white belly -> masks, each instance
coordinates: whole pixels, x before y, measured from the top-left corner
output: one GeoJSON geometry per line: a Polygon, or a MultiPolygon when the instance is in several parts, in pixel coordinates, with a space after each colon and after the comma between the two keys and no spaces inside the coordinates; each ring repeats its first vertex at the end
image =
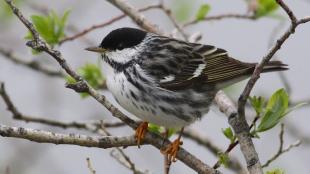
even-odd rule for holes
{"type": "MultiPolygon", "coordinates": [[[[166,105],[162,102],[152,104],[144,102],[140,99],[136,100],[131,93],[138,94],[140,93],[136,87],[126,80],[126,77],[124,73],[119,73],[115,74],[115,73],[110,71],[104,73],[108,74],[107,79],[107,86],[115,98],[118,103],[125,109],[143,121],[145,121],[169,128],[174,128],[178,129],[183,127],[191,123],[191,122],[186,121],[172,115],[168,115],[157,107],[161,105],[166,105]]],[[[142,96],[134,95],[139,98],[142,96]]]]}

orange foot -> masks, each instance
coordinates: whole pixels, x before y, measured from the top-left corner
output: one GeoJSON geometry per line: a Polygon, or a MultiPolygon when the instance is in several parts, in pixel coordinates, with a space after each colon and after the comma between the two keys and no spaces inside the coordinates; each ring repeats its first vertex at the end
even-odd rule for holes
{"type": "Polygon", "coordinates": [[[142,122],[142,124],[141,122],[135,131],[135,137],[137,141],[138,148],[140,148],[140,145],[144,138],[146,132],[148,128],[148,122],[142,122]]]}
{"type": "Polygon", "coordinates": [[[166,154],[168,158],[168,162],[170,163],[173,162],[176,162],[176,156],[178,151],[180,147],[183,143],[180,139],[182,137],[178,137],[175,141],[170,144],[169,144],[167,148],[163,150],[161,150],[161,154],[162,152],[165,156],[166,154]]]}

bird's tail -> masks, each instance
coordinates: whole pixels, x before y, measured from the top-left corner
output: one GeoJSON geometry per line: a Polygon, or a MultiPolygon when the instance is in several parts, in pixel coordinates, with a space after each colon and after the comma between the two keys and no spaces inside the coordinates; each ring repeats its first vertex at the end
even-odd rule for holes
{"type": "MultiPolygon", "coordinates": [[[[229,57],[227,61],[223,63],[218,65],[215,69],[210,68],[209,71],[210,71],[209,76],[209,83],[214,83],[218,89],[221,89],[228,86],[243,80],[251,76],[254,71],[257,64],[258,63],[245,63],[229,57]]],[[[264,67],[262,72],[265,73],[267,72],[282,71],[288,70],[288,65],[283,63],[280,61],[269,61],[264,67]]]]}
{"type": "MultiPolygon", "coordinates": [[[[262,72],[269,72],[280,71],[284,71],[290,69],[287,66],[289,65],[285,64],[284,64],[280,61],[271,61],[266,64],[268,65],[265,65],[262,72]]],[[[256,65],[255,63],[254,70],[256,65]]]]}

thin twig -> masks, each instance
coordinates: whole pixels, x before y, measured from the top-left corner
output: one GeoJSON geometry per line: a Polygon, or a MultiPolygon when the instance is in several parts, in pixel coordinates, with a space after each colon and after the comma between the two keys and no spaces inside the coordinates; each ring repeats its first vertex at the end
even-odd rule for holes
{"type": "MultiPolygon", "coordinates": [[[[116,16],[105,22],[98,24],[92,26],[82,31],[71,36],[66,37],[59,42],[59,44],[63,44],[65,42],[74,40],[87,34],[90,32],[100,28],[103,28],[109,25],[126,17],[128,15],[124,14],[122,14],[117,16],[116,16]]],[[[160,7],[160,5],[151,5],[147,6],[138,10],[138,12],[142,12],[147,11],[151,9],[161,8],[160,7]]]]}
{"type": "MultiPolygon", "coordinates": [[[[210,140],[206,137],[201,136],[198,132],[192,129],[185,129],[183,133],[183,137],[188,138],[207,148],[210,152],[216,156],[219,154],[217,153],[223,152],[223,150],[219,148],[217,147],[219,146],[214,145],[211,140],[210,140]]],[[[230,157],[228,164],[228,168],[238,173],[242,173],[240,172],[243,171],[242,165],[240,163],[237,159],[238,158],[230,157]]],[[[238,144],[232,144],[234,145],[229,145],[230,149],[229,147],[226,151],[228,154],[231,149],[232,151],[232,147],[234,147],[238,144]]],[[[212,167],[216,169],[219,167],[220,167],[221,163],[219,161],[212,167]]]]}
{"type": "Polygon", "coordinates": [[[86,158],[87,166],[91,174],[96,174],[96,170],[93,169],[91,162],[89,157],[86,158]]]}
{"type": "Polygon", "coordinates": [[[213,144],[213,142],[206,137],[204,135],[204,137],[198,132],[192,129],[188,128],[186,128],[183,132],[183,136],[184,138],[188,138],[207,148],[212,154],[217,155],[219,151],[220,152],[222,151],[219,147],[213,144]]]}
{"type": "MultiPolygon", "coordinates": [[[[280,30],[284,27],[286,22],[282,20],[281,20],[277,26],[273,29],[270,35],[270,37],[268,43],[268,48],[271,48],[275,43],[276,37],[280,30]]],[[[281,71],[277,72],[282,83],[284,87],[289,95],[291,94],[292,90],[291,86],[286,76],[285,77],[285,73],[286,72],[281,71]]],[[[279,58],[277,56],[275,53],[274,58],[275,60],[279,58]]]]}
{"type": "MultiPolygon", "coordinates": [[[[13,103],[10,98],[6,91],[4,83],[0,82],[0,95],[7,106],[7,108],[12,114],[14,119],[23,121],[43,124],[51,126],[60,127],[65,129],[68,128],[72,128],[81,129],[92,130],[96,129],[101,126],[102,123],[98,122],[100,121],[84,122],[80,122],[76,121],[70,122],[64,122],[57,120],[48,119],[32,116],[25,115],[20,112],[13,103]]],[[[124,123],[120,122],[103,122],[104,127],[119,127],[124,125],[124,123]]]]}
{"type": "Polygon", "coordinates": [[[112,157],[122,165],[124,166],[133,172],[133,174],[144,174],[148,173],[149,174],[149,172],[148,171],[144,171],[144,172],[140,170],[138,170],[135,166],[135,165],[127,155],[119,148],[116,148],[112,150],[110,154],[112,157]]]}
{"type": "Polygon", "coordinates": [[[303,144],[303,146],[307,145],[308,147],[310,144],[310,136],[306,134],[301,133],[301,130],[298,129],[299,127],[295,125],[288,121],[285,121],[286,129],[287,129],[289,134],[291,134],[292,137],[295,137],[301,140],[303,144]]]}
{"type": "MultiPolygon", "coordinates": [[[[115,147],[110,153],[111,156],[115,159],[121,164],[130,170],[135,174],[144,174],[149,172],[142,172],[142,170],[137,169],[135,165],[131,160],[127,154],[120,148],[119,147],[115,147]]],[[[106,128],[103,121],[102,120],[99,129],[97,131],[99,134],[107,136],[112,136],[111,134],[106,128]]]]}
{"type": "Polygon", "coordinates": [[[127,1],[121,0],[106,0],[122,11],[132,19],[134,20],[137,25],[146,30],[154,33],[161,34],[165,34],[159,30],[157,26],[153,24],[145,18],[145,17],[138,13],[138,10],[137,10],[126,2],[127,1]]]}
{"type": "Polygon", "coordinates": [[[241,19],[254,20],[256,19],[255,16],[246,14],[236,14],[230,13],[232,14],[225,14],[213,16],[207,16],[202,20],[200,20],[194,19],[184,24],[183,27],[187,27],[191,25],[193,25],[199,22],[208,21],[215,21],[225,19],[241,19]]]}
{"type": "Polygon", "coordinates": [[[181,27],[173,16],[170,9],[169,9],[164,5],[164,1],[161,1],[160,3],[160,7],[163,11],[168,17],[176,29],[181,35],[184,39],[184,40],[188,41],[188,37],[186,33],[183,31],[182,27],[181,27]]]}
{"type": "Polygon", "coordinates": [[[64,77],[63,73],[60,71],[51,70],[47,68],[42,66],[39,62],[35,61],[26,61],[23,59],[16,56],[13,52],[0,47],[0,54],[2,54],[4,58],[5,58],[17,64],[19,64],[27,67],[33,70],[38,71],[49,76],[62,77],[64,77]]]}
{"type": "Polygon", "coordinates": [[[273,155],[270,159],[266,161],[266,163],[262,165],[263,168],[267,167],[274,161],[282,155],[287,152],[291,150],[292,148],[297,147],[301,144],[301,141],[299,140],[296,142],[288,146],[287,148],[283,149],[284,143],[284,125],[282,122],[281,126],[281,130],[279,136],[280,143],[279,148],[276,154],[273,155]]]}
{"type": "Polygon", "coordinates": [[[11,167],[7,166],[6,165],[5,174],[10,174],[11,172],[10,173],[10,168],[11,167]]]}

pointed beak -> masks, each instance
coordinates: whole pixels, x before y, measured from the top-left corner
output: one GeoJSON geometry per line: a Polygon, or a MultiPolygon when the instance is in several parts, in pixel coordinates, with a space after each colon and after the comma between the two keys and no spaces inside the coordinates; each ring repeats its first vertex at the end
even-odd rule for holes
{"type": "Polygon", "coordinates": [[[85,50],[95,52],[101,53],[105,53],[107,50],[107,49],[99,47],[87,47],[89,48],[85,48],[85,50]]]}

